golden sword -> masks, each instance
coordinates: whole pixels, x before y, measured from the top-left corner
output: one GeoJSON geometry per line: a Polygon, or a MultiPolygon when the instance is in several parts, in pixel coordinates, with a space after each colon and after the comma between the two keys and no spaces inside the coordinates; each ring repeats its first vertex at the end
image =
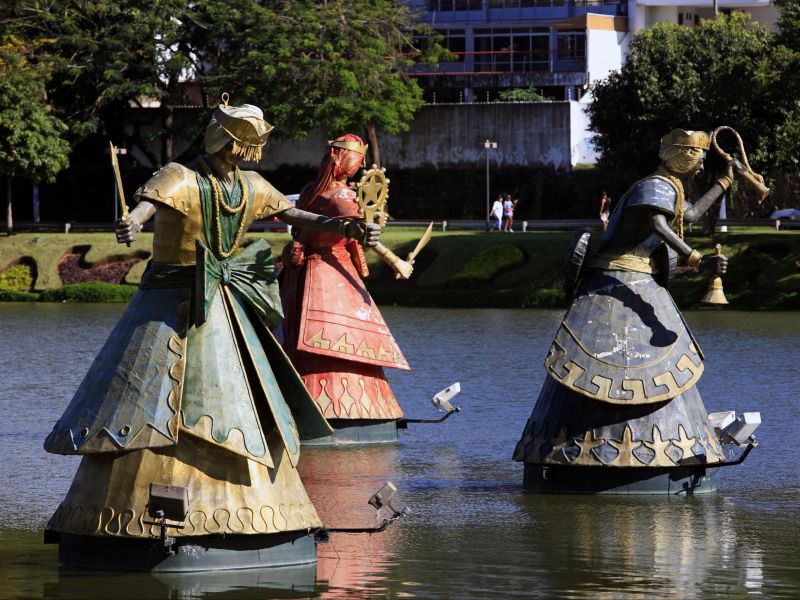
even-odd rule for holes
{"type": "MultiPolygon", "coordinates": [[[[413,265],[415,261],[415,258],[423,248],[427,245],[430,240],[432,236],[432,229],[434,224],[432,221],[427,228],[425,232],[418,242],[415,248],[409,253],[407,257],[406,262],[413,265]]],[[[400,274],[396,274],[396,278],[400,278],[400,274]]]]}
{"type": "MultiPolygon", "coordinates": [[[[109,145],[112,167],[114,172],[121,212],[121,221],[126,222],[129,217],[129,213],[127,205],[125,201],[124,192],[117,157],[117,149],[110,140],[109,145]]],[[[131,243],[127,241],[127,246],[130,247],[131,243]]]]}

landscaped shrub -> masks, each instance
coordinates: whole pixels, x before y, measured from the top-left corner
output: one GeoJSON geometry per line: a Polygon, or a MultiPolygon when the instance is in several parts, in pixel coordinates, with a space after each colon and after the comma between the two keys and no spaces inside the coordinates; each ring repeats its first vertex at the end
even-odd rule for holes
{"type": "Polygon", "coordinates": [[[453,287],[465,287],[485,285],[490,284],[493,278],[503,271],[524,264],[525,260],[525,254],[519,247],[513,244],[497,244],[485,248],[479,252],[455,275],[448,280],[447,285],[453,287]]]}
{"type": "Polygon", "coordinates": [[[0,290],[5,290],[22,291],[27,292],[33,287],[34,277],[31,265],[20,263],[11,267],[4,272],[0,274],[0,290]]]}
{"type": "Polygon", "coordinates": [[[63,255],[59,261],[58,268],[60,279],[66,285],[90,282],[102,282],[116,284],[120,284],[132,266],[142,259],[138,258],[117,261],[89,267],[82,267],[81,263],[88,247],[79,247],[70,252],[63,255]]]}
{"type": "Polygon", "coordinates": [[[11,289],[5,290],[0,288],[0,302],[36,302],[39,298],[39,294],[11,289]]]}
{"type": "Polygon", "coordinates": [[[137,290],[136,286],[114,284],[99,282],[86,283],[69,285],[41,293],[41,300],[51,302],[129,302],[137,290]]]}

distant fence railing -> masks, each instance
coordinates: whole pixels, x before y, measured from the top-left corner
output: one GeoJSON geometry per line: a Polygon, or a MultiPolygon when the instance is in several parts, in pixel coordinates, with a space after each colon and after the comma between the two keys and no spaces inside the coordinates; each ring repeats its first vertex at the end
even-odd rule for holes
{"type": "Polygon", "coordinates": [[[410,73],[421,76],[438,76],[480,74],[523,73],[546,72],[586,72],[586,57],[566,56],[556,51],[542,51],[532,50],[528,51],[500,50],[498,51],[454,52],[457,57],[455,61],[440,63],[435,71],[424,65],[418,65],[410,69],[410,73]]]}
{"type": "MultiPolygon", "coordinates": [[[[491,21],[506,20],[544,20],[563,19],[588,13],[616,16],[626,16],[628,11],[628,3],[615,0],[520,0],[516,2],[489,2],[488,12],[491,21]]],[[[482,23],[486,22],[486,14],[482,6],[474,5],[468,9],[465,2],[455,1],[431,2],[423,18],[428,24],[437,24],[445,22],[482,23]]]]}
{"type": "MultiPolygon", "coordinates": [[[[113,222],[44,222],[36,223],[24,221],[15,223],[14,232],[68,233],[89,232],[107,232],[113,236],[113,222]]],[[[515,220],[514,224],[516,231],[567,230],[575,230],[586,227],[601,227],[599,218],[593,219],[541,219],[515,220]]],[[[451,220],[433,219],[436,231],[444,231],[454,229],[484,229],[487,221],[476,219],[455,219],[451,220]]],[[[774,227],[774,220],[766,218],[759,219],[730,219],[718,221],[717,226],[725,225],[729,227],[774,227]]],[[[255,222],[249,230],[255,232],[283,232],[287,230],[287,226],[284,222],[263,220],[255,222]]],[[[387,224],[391,227],[426,227],[432,220],[393,220],[387,224]]],[[[800,220],[781,220],[781,229],[800,229],[800,220]]],[[[152,230],[152,224],[146,224],[145,231],[152,230]]]]}

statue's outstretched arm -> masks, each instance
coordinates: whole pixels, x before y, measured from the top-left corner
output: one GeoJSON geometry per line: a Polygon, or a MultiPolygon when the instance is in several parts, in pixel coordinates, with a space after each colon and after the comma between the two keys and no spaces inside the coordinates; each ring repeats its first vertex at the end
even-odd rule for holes
{"type": "Polygon", "coordinates": [[[140,200],[135,208],[129,213],[127,218],[118,220],[115,224],[115,232],[118,243],[129,243],[135,240],[136,236],[146,222],[155,215],[157,208],[154,204],[144,200],[140,200]]]}
{"type": "Polygon", "coordinates": [[[349,239],[355,239],[367,247],[375,246],[380,238],[380,225],[373,223],[367,223],[359,219],[329,217],[301,210],[294,206],[277,215],[280,220],[290,225],[305,228],[338,233],[349,239]]]}
{"type": "MultiPolygon", "coordinates": [[[[680,255],[686,258],[688,264],[716,274],[724,274],[727,268],[728,257],[721,255],[713,254],[702,255],[697,251],[692,249],[688,244],[671,229],[665,215],[657,211],[653,211],[651,216],[650,223],[653,230],[664,242],[675,250],[680,255]]],[[[704,197],[717,187],[716,185],[704,197]]]]}
{"type": "Polygon", "coordinates": [[[730,187],[733,177],[732,163],[728,162],[726,174],[718,178],[717,182],[690,207],[685,212],[683,219],[684,223],[693,223],[700,219],[719,197],[730,187]]]}

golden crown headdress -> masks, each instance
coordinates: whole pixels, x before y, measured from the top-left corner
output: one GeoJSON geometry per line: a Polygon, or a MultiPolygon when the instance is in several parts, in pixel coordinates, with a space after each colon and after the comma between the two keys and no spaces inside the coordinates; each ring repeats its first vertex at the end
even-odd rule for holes
{"type": "Polygon", "coordinates": [[[700,131],[689,131],[681,129],[674,129],[661,139],[661,146],[677,146],[697,148],[708,150],[710,146],[710,136],[706,132],[700,131]]]}
{"type": "Polygon", "coordinates": [[[344,141],[329,141],[328,146],[337,148],[341,148],[346,149],[360,154],[365,157],[368,149],[368,144],[362,144],[357,141],[353,140],[348,140],[344,141]]]}
{"type": "Polygon", "coordinates": [[[213,117],[233,140],[233,154],[249,162],[257,162],[261,160],[262,148],[266,143],[269,133],[275,128],[263,118],[263,112],[255,105],[245,104],[238,106],[228,106],[228,94],[224,93],[222,97],[224,104],[220,104],[213,117]]]}

